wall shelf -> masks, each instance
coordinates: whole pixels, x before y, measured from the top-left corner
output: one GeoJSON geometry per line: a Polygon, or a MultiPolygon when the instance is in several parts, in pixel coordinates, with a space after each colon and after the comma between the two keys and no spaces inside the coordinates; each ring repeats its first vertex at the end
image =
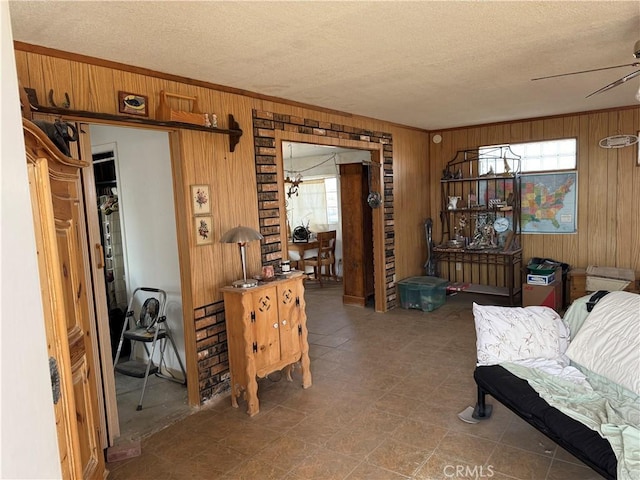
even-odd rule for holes
{"type": "Polygon", "coordinates": [[[208,127],[187,123],[172,121],[164,121],[147,118],[94,112],[38,105],[33,107],[32,113],[39,113],[63,116],[64,117],[94,119],[126,124],[138,124],[175,129],[185,129],[201,131],[210,133],[228,135],[230,152],[234,152],[236,145],[238,144],[243,132],[232,114],[228,114],[228,129],[213,127],[208,127]]]}

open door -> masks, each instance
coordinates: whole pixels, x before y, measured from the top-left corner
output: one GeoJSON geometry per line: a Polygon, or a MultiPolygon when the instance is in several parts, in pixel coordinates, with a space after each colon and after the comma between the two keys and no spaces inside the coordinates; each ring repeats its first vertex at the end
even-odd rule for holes
{"type": "Polygon", "coordinates": [[[90,129],[88,124],[82,123],[78,125],[79,134],[79,156],[87,162],[88,166],[82,169],[83,191],[86,208],[87,231],[93,288],[92,292],[95,306],[97,336],[100,348],[95,350],[100,355],[99,364],[102,368],[101,391],[104,402],[100,402],[102,428],[106,430],[106,437],[108,444],[103,444],[103,448],[114,445],[114,441],[120,434],[119,418],[116,400],[116,391],[109,325],[109,316],[105,275],[105,255],[102,244],[98,213],[95,207],[97,201],[95,181],[93,167],[88,160],[92,158],[91,142],[89,133],[90,129]]]}
{"type": "Polygon", "coordinates": [[[372,210],[367,203],[369,192],[368,176],[370,167],[358,163],[340,164],[340,184],[342,208],[343,262],[343,272],[344,290],[343,303],[365,306],[370,298],[374,297],[373,224],[372,210]]]}

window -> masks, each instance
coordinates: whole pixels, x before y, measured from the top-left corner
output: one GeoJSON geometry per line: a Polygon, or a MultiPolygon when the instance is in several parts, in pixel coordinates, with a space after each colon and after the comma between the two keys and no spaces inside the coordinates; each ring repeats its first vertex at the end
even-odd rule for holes
{"type": "Polygon", "coordinates": [[[328,225],[339,223],[337,180],[336,176],[327,178],[313,179],[305,179],[299,184],[298,193],[287,200],[287,207],[289,222],[292,229],[299,225],[309,226],[312,231],[324,228],[328,225]]]}
{"type": "Polygon", "coordinates": [[[339,222],[338,203],[337,180],[336,176],[330,178],[326,178],[324,182],[325,186],[326,202],[326,207],[327,223],[331,224],[335,224],[339,222]]]}
{"type": "MultiPolygon", "coordinates": [[[[521,158],[521,173],[558,171],[569,170],[575,170],[577,165],[577,142],[575,138],[556,140],[524,143],[510,144],[509,146],[513,153],[521,158]]],[[[479,147],[479,155],[480,159],[479,170],[480,175],[487,174],[492,167],[494,173],[504,173],[504,162],[492,160],[481,160],[485,152],[489,157],[491,152],[495,150],[494,146],[479,147]]]]}

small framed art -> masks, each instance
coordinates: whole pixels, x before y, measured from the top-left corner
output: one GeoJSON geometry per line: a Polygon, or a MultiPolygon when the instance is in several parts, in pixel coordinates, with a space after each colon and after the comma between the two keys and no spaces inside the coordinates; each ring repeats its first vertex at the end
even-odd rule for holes
{"type": "Polygon", "coordinates": [[[191,185],[191,198],[193,211],[195,216],[202,215],[207,215],[211,213],[210,194],[210,190],[208,185],[191,185]]]}
{"type": "Polygon", "coordinates": [[[196,242],[196,246],[211,244],[212,242],[211,234],[212,220],[212,216],[201,216],[197,217],[194,217],[194,223],[196,242]]]}
{"type": "Polygon", "coordinates": [[[142,116],[148,116],[148,101],[147,96],[126,92],[120,91],[118,93],[118,109],[120,113],[142,116]]]}

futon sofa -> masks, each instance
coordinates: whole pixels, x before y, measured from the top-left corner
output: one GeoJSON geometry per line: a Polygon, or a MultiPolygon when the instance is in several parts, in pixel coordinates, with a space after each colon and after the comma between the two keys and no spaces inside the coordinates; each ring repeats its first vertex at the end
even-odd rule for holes
{"type": "Polygon", "coordinates": [[[590,296],[575,300],[562,320],[553,309],[545,307],[514,308],[473,305],[476,329],[478,362],[474,373],[478,397],[473,417],[479,420],[489,419],[492,407],[485,400],[487,393],[507,407],[605,478],[623,480],[640,478],[640,295],[627,292],[611,292],[593,304],[590,296]]]}

